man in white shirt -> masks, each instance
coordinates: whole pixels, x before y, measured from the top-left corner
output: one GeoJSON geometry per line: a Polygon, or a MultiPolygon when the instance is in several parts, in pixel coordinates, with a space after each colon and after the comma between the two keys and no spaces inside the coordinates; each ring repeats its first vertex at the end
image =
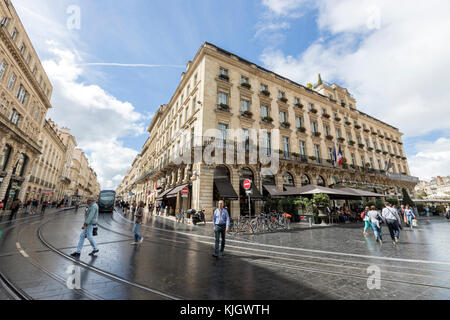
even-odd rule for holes
{"type": "Polygon", "coordinates": [[[222,237],[222,241],[220,251],[221,254],[224,255],[225,243],[225,236],[226,232],[229,232],[230,228],[230,217],[228,211],[224,207],[224,203],[221,199],[219,202],[219,208],[214,211],[213,218],[213,223],[215,235],[215,252],[213,255],[214,259],[219,257],[219,248],[220,236],[222,237]]]}
{"type": "Polygon", "coordinates": [[[392,208],[390,203],[386,202],[385,207],[382,211],[382,216],[386,222],[387,225],[390,232],[390,233],[394,246],[399,243],[399,239],[401,226],[401,220],[396,210],[392,208]]]}

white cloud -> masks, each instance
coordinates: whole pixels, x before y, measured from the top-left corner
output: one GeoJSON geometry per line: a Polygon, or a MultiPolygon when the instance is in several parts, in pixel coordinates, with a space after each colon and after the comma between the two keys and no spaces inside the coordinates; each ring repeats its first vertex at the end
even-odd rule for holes
{"type": "MultiPolygon", "coordinates": [[[[348,88],[357,100],[359,109],[398,128],[407,138],[423,136],[432,132],[439,132],[448,137],[450,130],[450,109],[447,104],[450,99],[450,36],[450,20],[447,15],[450,10],[450,2],[437,0],[425,2],[395,1],[381,0],[377,1],[344,0],[334,1],[320,0],[314,3],[320,37],[303,52],[295,56],[286,55],[281,51],[269,45],[260,57],[266,67],[285,76],[301,83],[316,82],[319,72],[325,81],[336,82],[348,88]]],[[[445,171],[450,165],[450,157],[444,157],[437,161],[419,154],[414,157],[414,169],[412,173],[421,177],[431,171],[439,173],[440,168],[445,171]],[[423,168],[419,162],[423,160],[423,168]]],[[[310,10],[310,3],[299,1],[271,1],[270,7],[274,14],[286,14],[289,5],[299,11],[310,10]]],[[[432,153],[433,157],[441,157],[441,153],[432,153]]],[[[291,25],[295,27],[295,22],[291,20],[291,25]]],[[[261,1],[267,6],[268,1],[261,1]]]]}
{"type": "Polygon", "coordinates": [[[86,83],[81,79],[101,79],[103,75],[86,69],[86,60],[96,59],[87,54],[86,45],[79,38],[79,33],[74,30],[69,30],[66,25],[68,16],[66,12],[70,3],[66,0],[56,2],[41,0],[14,0],[14,5],[36,50],[43,59],[42,63],[54,88],[52,99],[53,108],[47,114],[60,126],[66,126],[71,128],[71,133],[75,136],[79,146],[87,154],[91,167],[96,171],[99,183],[103,189],[113,189],[122,181],[118,179],[123,176],[130,166],[138,151],[125,147],[120,140],[128,136],[139,136],[146,132],[146,122],[152,117],[152,113],[140,114],[130,102],[122,101],[93,81],[86,83]]]}
{"type": "Polygon", "coordinates": [[[412,174],[420,177],[424,180],[429,180],[433,177],[440,176],[450,176],[450,138],[441,138],[433,142],[425,142],[417,144],[415,148],[421,151],[409,159],[410,169],[412,174]]]}
{"type": "MultiPolygon", "coordinates": [[[[450,109],[447,102],[450,101],[450,42],[442,39],[450,39],[450,20],[447,15],[450,10],[450,1],[435,1],[426,4],[401,1],[370,1],[347,0],[343,1],[317,1],[318,26],[327,41],[322,38],[313,43],[305,52],[296,56],[286,56],[279,50],[269,48],[260,56],[266,67],[304,84],[315,81],[319,72],[323,79],[336,81],[347,87],[357,97],[359,108],[397,127],[408,136],[422,135],[436,129],[441,130],[450,129],[450,109]],[[379,29],[371,29],[374,16],[379,12],[379,29]]],[[[283,11],[274,7],[279,12],[283,11]]]]}
{"type": "Polygon", "coordinates": [[[298,14],[298,9],[303,5],[309,1],[307,0],[263,0],[262,2],[264,6],[265,6],[274,13],[279,16],[297,16],[298,14]]]}
{"type": "Polygon", "coordinates": [[[85,71],[80,65],[81,55],[69,50],[58,48],[55,43],[50,43],[48,51],[55,56],[50,60],[45,60],[43,64],[54,87],[52,102],[55,108],[49,112],[49,116],[60,125],[70,127],[81,148],[87,153],[92,167],[96,172],[102,188],[107,189],[115,188],[120,182],[113,178],[126,172],[138,152],[123,146],[119,139],[131,135],[137,136],[145,133],[145,126],[143,122],[147,117],[136,111],[131,103],[121,101],[97,85],[85,84],[80,80],[85,71]]]}

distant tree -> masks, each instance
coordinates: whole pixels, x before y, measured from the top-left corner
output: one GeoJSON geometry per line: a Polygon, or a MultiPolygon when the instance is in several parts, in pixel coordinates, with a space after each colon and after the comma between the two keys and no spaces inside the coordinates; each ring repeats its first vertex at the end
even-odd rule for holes
{"type": "Polygon", "coordinates": [[[319,86],[323,84],[322,77],[321,79],[321,75],[319,72],[318,79],[318,84],[317,85],[319,86]]]}

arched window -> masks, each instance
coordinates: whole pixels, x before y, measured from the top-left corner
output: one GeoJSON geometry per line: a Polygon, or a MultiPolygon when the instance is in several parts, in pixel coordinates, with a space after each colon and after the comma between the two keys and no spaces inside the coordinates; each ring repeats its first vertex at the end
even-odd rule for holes
{"type": "Polygon", "coordinates": [[[283,175],[283,184],[284,186],[295,187],[295,185],[293,177],[290,173],[286,172],[283,175]]]}
{"type": "Polygon", "coordinates": [[[318,176],[317,180],[317,184],[318,186],[327,187],[326,184],[325,180],[322,176],[318,176]]]}
{"type": "Polygon", "coordinates": [[[310,179],[307,175],[303,175],[301,179],[302,186],[310,185],[311,183],[310,184],[310,179]]]}

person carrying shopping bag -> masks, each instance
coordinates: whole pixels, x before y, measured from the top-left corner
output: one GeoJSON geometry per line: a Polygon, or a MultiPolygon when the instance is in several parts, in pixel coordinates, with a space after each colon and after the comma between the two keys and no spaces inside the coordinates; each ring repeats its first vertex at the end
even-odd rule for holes
{"type": "Polygon", "coordinates": [[[406,205],[405,211],[405,215],[409,225],[412,231],[414,225],[413,220],[416,218],[413,211],[410,207],[409,205],[406,205]]]}

